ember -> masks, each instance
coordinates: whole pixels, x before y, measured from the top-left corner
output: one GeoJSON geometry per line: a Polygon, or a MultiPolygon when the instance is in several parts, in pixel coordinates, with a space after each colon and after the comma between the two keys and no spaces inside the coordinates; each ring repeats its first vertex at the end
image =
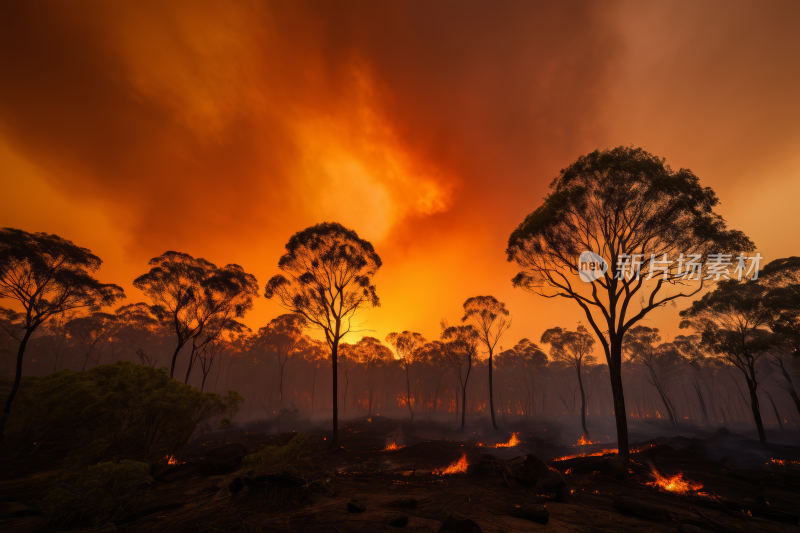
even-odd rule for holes
{"type": "Polygon", "coordinates": [[[178,462],[172,455],[168,457],[167,464],[170,465],[174,465],[183,464],[182,462],[178,462]]]}
{"type": "Polygon", "coordinates": [[[572,445],[575,446],[581,446],[586,445],[597,444],[600,442],[593,442],[585,437],[587,436],[586,435],[582,435],[578,440],[576,445],[572,445]]]}
{"type": "Polygon", "coordinates": [[[654,482],[645,483],[656,488],[663,491],[684,494],[690,491],[697,491],[703,487],[702,483],[695,483],[690,481],[684,480],[680,471],[677,475],[669,477],[663,477],[653,468],[653,473],[656,479],[654,482]]]}
{"type": "Polygon", "coordinates": [[[795,466],[800,466],[800,461],[784,460],[782,460],[771,458],[770,461],[771,464],[786,466],[788,465],[795,466]]]}
{"type": "Polygon", "coordinates": [[[493,446],[496,448],[509,448],[517,445],[521,442],[518,437],[519,433],[520,432],[516,432],[512,434],[510,440],[506,443],[500,443],[493,446]]]}
{"type": "Polygon", "coordinates": [[[605,447],[602,451],[591,453],[586,453],[571,455],[560,457],[553,459],[553,461],[562,461],[571,459],[576,458],[585,457],[600,456],[611,453],[616,454],[618,450],[614,449],[605,449],[605,447]]]}
{"type": "Polygon", "coordinates": [[[393,442],[389,445],[385,447],[383,451],[395,451],[403,447],[404,446],[397,446],[397,444],[393,442]]]}
{"type": "Polygon", "coordinates": [[[440,475],[451,474],[466,473],[468,465],[466,454],[462,454],[461,458],[447,467],[443,469],[438,470],[434,470],[434,474],[440,475]]]}

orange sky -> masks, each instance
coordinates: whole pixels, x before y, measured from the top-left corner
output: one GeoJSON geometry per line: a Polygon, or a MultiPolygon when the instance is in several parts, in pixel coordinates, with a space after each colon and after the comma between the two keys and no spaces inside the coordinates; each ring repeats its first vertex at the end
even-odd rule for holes
{"type": "MultiPolygon", "coordinates": [[[[46,4],[4,3],[0,10],[0,226],[55,233],[91,249],[105,261],[99,277],[124,286],[130,303],[143,299],[130,282],[146,270],[149,258],[175,249],[219,264],[238,263],[264,283],[275,273],[283,246],[292,233],[325,219],[341,222],[373,242],[385,265],[375,279],[383,307],[360,315],[365,327],[382,340],[389,331],[411,329],[436,338],[441,317],[457,321],[465,298],[490,293],[508,304],[515,321],[503,344],[508,347],[524,336],[537,341],[543,330],[558,325],[572,327],[582,318],[575,303],[537,298],[510,287],[516,268],[504,260],[509,232],[540,203],[557,171],[594,148],[634,144],[665,158],[674,168],[689,167],[722,199],[719,210],[732,227],[745,231],[768,260],[799,253],[795,203],[800,196],[800,33],[796,29],[800,6],[797,2],[503,2],[327,2],[63,1],[46,4]]],[[[256,329],[281,311],[261,296],[245,322],[256,329]]],[[[677,333],[677,309],[651,313],[647,324],[677,333]]]]}

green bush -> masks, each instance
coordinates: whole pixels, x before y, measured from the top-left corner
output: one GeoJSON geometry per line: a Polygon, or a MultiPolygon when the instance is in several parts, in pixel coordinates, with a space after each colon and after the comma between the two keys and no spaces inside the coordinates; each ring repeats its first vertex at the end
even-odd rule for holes
{"type": "Polygon", "coordinates": [[[63,456],[84,464],[115,458],[140,460],[152,463],[169,455],[178,454],[200,422],[223,412],[225,405],[218,394],[201,391],[172,379],[164,368],[156,369],[143,365],[120,361],[110,365],[99,365],[86,372],[59,371],[34,381],[15,404],[8,422],[8,429],[14,440],[24,445],[39,442],[46,438],[50,450],[59,450],[63,456]]]}
{"type": "Polygon", "coordinates": [[[147,463],[124,460],[118,463],[105,462],[90,466],[68,474],[56,480],[45,498],[36,504],[39,508],[50,515],[57,524],[72,522],[92,521],[97,525],[121,516],[127,511],[143,502],[144,493],[141,488],[152,481],[147,463]]]}
{"type": "Polygon", "coordinates": [[[253,469],[256,476],[269,473],[281,471],[288,471],[292,472],[297,470],[296,465],[298,461],[300,453],[309,440],[307,435],[300,433],[293,437],[291,441],[285,445],[268,446],[263,445],[255,452],[246,456],[243,461],[243,467],[253,469]]]}

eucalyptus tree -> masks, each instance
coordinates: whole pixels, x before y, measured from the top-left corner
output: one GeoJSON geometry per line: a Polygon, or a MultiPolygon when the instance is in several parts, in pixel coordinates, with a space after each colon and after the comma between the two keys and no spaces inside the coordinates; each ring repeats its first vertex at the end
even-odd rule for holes
{"type": "Polygon", "coordinates": [[[543,204],[531,213],[511,234],[506,252],[508,261],[515,261],[523,270],[512,279],[514,286],[544,297],[570,299],[580,307],[604,351],[608,365],[613,397],[620,459],[629,461],[627,418],[621,370],[623,341],[628,330],[652,311],[679,298],[690,297],[714,282],[712,254],[727,258],[755,250],[752,242],[741,232],[727,229],[725,221],[713,211],[718,202],[713,190],[701,186],[698,178],[688,169],[672,170],[663,160],[639,148],[620,147],[581,156],[556,177],[543,204]]]}
{"type": "Polygon", "coordinates": [[[379,306],[380,302],[372,279],[383,263],[370,242],[359,237],[357,233],[337,223],[324,222],[308,228],[293,235],[285,246],[286,253],[280,257],[278,266],[284,273],[272,277],[266,287],[265,298],[276,300],[286,311],[304,316],[310,325],[322,331],[331,353],[333,411],[331,449],[338,445],[338,357],[338,347],[343,337],[352,331],[352,318],[359,310],[379,306]]]}
{"type": "Polygon", "coordinates": [[[366,336],[353,345],[352,344],[348,355],[360,369],[364,371],[368,397],[368,416],[371,416],[374,404],[374,396],[376,385],[378,384],[377,375],[378,371],[385,373],[389,364],[393,361],[394,357],[390,349],[382,344],[380,340],[374,337],[366,336]]]}
{"type": "Polygon", "coordinates": [[[110,305],[125,297],[123,289],[115,284],[103,284],[91,275],[101,267],[102,260],[90,251],[56,235],[44,233],[29,233],[18,229],[4,228],[0,230],[0,299],[9,299],[17,302],[22,311],[5,313],[16,317],[16,326],[5,330],[18,344],[14,382],[0,417],[0,440],[4,440],[4,428],[21,381],[24,352],[31,336],[38,328],[52,319],[77,310],[99,311],[102,307],[110,305]]]}
{"type": "Polygon", "coordinates": [[[88,315],[75,317],[64,325],[71,338],[84,354],[84,361],[81,371],[85,371],[89,360],[93,361],[95,365],[99,364],[105,354],[110,351],[113,355],[116,330],[119,321],[115,314],[100,312],[94,312],[88,315]]]}
{"type": "Polygon", "coordinates": [[[279,381],[278,389],[279,393],[279,407],[283,409],[283,383],[285,367],[289,359],[294,353],[303,337],[303,332],[307,325],[306,318],[298,314],[283,314],[272,320],[269,324],[258,331],[258,337],[263,343],[263,348],[276,354],[278,367],[279,381]]]}
{"type": "Polygon", "coordinates": [[[475,296],[467,299],[463,305],[464,311],[462,322],[469,322],[477,329],[481,343],[488,353],[489,400],[492,424],[494,429],[498,429],[495,418],[495,412],[493,398],[493,354],[502,335],[511,327],[512,319],[504,303],[500,302],[493,296],[475,296]]]}
{"type": "Polygon", "coordinates": [[[497,356],[495,363],[502,378],[511,386],[507,387],[516,392],[518,400],[523,407],[526,417],[530,417],[535,409],[536,401],[536,378],[547,365],[547,355],[534,343],[523,337],[513,348],[500,352],[497,356]],[[523,402],[521,393],[524,387],[525,397],[523,402]]]}
{"type": "Polygon", "coordinates": [[[418,333],[407,331],[400,333],[393,332],[386,336],[386,341],[393,346],[399,358],[400,363],[406,374],[407,392],[405,402],[410,414],[412,422],[416,408],[416,404],[412,405],[412,398],[410,388],[410,370],[413,364],[419,360],[422,356],[422,348],[426,342],[424,337],[418,333]]]}
{"type": "MultiPolygon", "coordinates": [[[[170,376],[174,378],[176,363],[179,352],[188,342],[204,335],[206,327],[212,324],[223,325],[223,332],[227,324],[233,325],[237,319],[243,318],[253,305],[253,299],[258,296],[258,283],[254,276],[245,272],[241,266],[232,263],[221,268],[202,258],[196,258],[184,253],[169,251],[148,261],[151,268],[147,273],[135,279],[133,284],[153,301],[151,309],[164,325],[169,325],[175,334],[177,343],[171,361],[170,376]]],[[[199,347],[198,343],[193,342],[185,381],[187,382],[199,347]]]]}
{"type": "Polygon", "coordinates": [[[460,387],[461,401],[461,429],[465,428],[466,393],[469,377],[477,361],[478,349],[480,341],[480,335],[477,329],[471,325],[448,326],[443,322],[443,330],[441,334],[443,353],[447,362],[453,371],[460,387]]]}
{"type": "Polygon", "coordinates": [[[680,328],[693,328],[701,335],[702,343],[708,350],[720,355],[730,364],[742,372],[749,391],[751,409],[761,443],[767,441],[761,416],[757,392],[759,383],[763,380],[763,373],[758,367],[762,358],[780,346],[782,340],[779,334],[772,332],[769,328],[774,316],[771,310],[762,305],[766,289],[753,281],[740,281],[731,279],[720,282],[715,289],[692,303],[691,307],[680,312],[681,320],[680,328]]]}

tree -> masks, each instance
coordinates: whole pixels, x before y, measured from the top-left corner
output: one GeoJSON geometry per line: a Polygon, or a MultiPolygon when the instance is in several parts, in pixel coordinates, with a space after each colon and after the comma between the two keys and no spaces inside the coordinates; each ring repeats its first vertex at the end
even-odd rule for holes
{"type": "Polygon", "coordinates": [[[259,329],[259,335],[263,340],[266,349],[276,354],[279,372],[279,407],[283,409],[283,381],[285,366],[303,337],[303,331],[307,326],[307,321],[302,315],[294,314],[283,314],[272,320],[266,327],[259,329]]]}
{"type": "Polygon", "coordinates": [[[404,331],[401,333],[392,332],[386,337],[386,341],[393,346],[399,358],[400,363],[406,373],[407,391],[405,402],[408,408],[412,422],[416,406],[412,407],[412,399],[410,391],[410,367],[419,359],[421,352],[421,348],[425,345],[426,341],[421,334],[408,331],[404,331]]]}
{"type": "Polygon", "coordinates": [[[774,315],[762,303],[766,289],[762,286],[751,281],[740,281],[732,279],[720,282],[714,291],[706,294],[699,300],[693,302],[690,308],[679,312],[682,319],[680,328],[693,328],[701,334],[702,344],[711,351],[720,355],[743,373],[750,394],[750,405],[761,443],[767,441],[761,417],[757,391],[760,380],[758,365],[760,359],[780,345],[781,339],[779,335],[768,330],[774,315]]]}
{"type": "Polygon", "coordinates": [[[606,356],[612,389],[620,459],[629,461],[627,418],[621,371],[623,342],[626,332],[651,311],[679,298],[692,296],[713,282],[713,268],[707,260],[715,253],[722,259],[752,251],[753,243],[741,232],[727,229],[724,220],[713,211],[718,201],[712,189],[701,186],[697,177],[688,169],[673,171],[664,161],[639,148],[620,147],[588,154],[560,172],[543,204],[528,216],[511,234],[506,252],[508,261],[514,261],[523,269],[513,280],[514,286],[544,297],[571,299],[582,309],[606,356]],[[649,266],[648,278],[638,275],[642,268],[649,266]],[[691,270],[691,278],[700,278],[697,282],[686,279],[686,270],[691,270]]]}
{"type": "Polygon", "coordinates": [[[443,330],[441,336],[443,344],[445,358],[452,369],[459,383],[462,403],[461,409],[461,429],[465,428],[466,390],[471,372],[477,361],[478,346],[480,342],[480,333],[473,325],[448,326],[443,322],[443,330]]]}
{"type": "Polygon", "coordinates": [[[571,331],[558,327],[549,329],[544,332],[540,342],[551,345],[550,355],[553,360],[565,363],[576,370],[581,397],[581,422],[584,434],[588,439],[589,434],[586,423],[587,400],[582,378],[584,366],[590,367],[596,363],[596,357],[592,355],[595,341],[583,325],[579,325],[576,331],[571,331]]]}
{"type": "Polygon", "coordinates": [[[99,364],[108,349],[113,353],[114,345],[114,335],[118,320],[116,315],[102,312],[94,312],[88,315],[76,317],[69,321],[65,326],[72,340],[77,343],[84,355],[84,361],[81,371],[85,371],[89,360],[93,361],[95,365],[99,364]],[[96,351],[96,356],[93,357],[92,353],[96,351]]]}
{"type": "Polygon", "coordinates": [[[668,343],[657,345],[661,339],[658,328],[652,328],[645,326],[634,326],[627,334],[622,352],[629,356],[630,360],[641,363],[648,371],[647,381],[657,390],[673,428],[678,426],[678,417],[669,386],[670,379],[682,362],[681,352],[674,346],[668,343]]]}
{"type": "MultiPolygon", "coordinates": [[[[144,292],[153,302],[152,310],[165,325],[169,324],[176,334],[177,344],[172,358],[170,374],[173,379],[178,354],[187,342],[202,335],[206,326],[213,321],[222,327],[221,332],[226,330],[228,321],[243,317],[252,307],[254,298],[258,296],[258,285],[255,277],[245,272],[239,265],[230,264],[220,268],[202,258],[196,259],[185,253],[170,251],[150,260],[150,271],[134,280],[133,285],[144,292]]],[[[185,382],[187,382],[199,346],[193,344],[185,382]]]]}
{"type": "Polygon", "coordinates": [[[4,428],[21,381],[23,358],[26,346],[32,334],[43,324],[54,318],[79,309],[99,310],[103,306],[111,305],[125,296],[123,290],[118,285],[101,283],[91,275],[99,269],[102,261],[90,251],[56,235],[43,233],[29,233],[18,229],[4,228],[0,231],[0,299],[13,299],[21,305],[19,329],[6,331],[19,343],[14,383],[5,404],[0,423],[0,440],[4,440],[4,428]]]}
{"type": "Polygon", "coordinates": [[[773,312],[773,316],[770,329],[781,336],[785,341],[783,345],[770,352],[770,362],[779,370],[785,382],[780,385],[790,396],[800,414],[800,400],[787,367],[791,366],[791,359],[795,359],[795,366],[800,362],[800,257],[794,256],[772,261],[759,273],[758,283],[766,287],[768,291],[761,303],[773,312]]]}
{"type": "Polygon", "coordinates": [[[463,303],[464,311],[462,322],[471,322],[479,332],[481,342],[488,352],[489,399],[492,424],[494,429],[498,429],[495,418],[495,412],[493,398],[493,357],[494,351],[501,337],[511,326],[512,320],[504,303],[500,302],[493,296],[478,296],[469,298],[463,303]]]}
{"type": "Polygon", "coordinates": [[[377,381],[375,374],[375,370],[383,370],[394,358],[390,349],[382,344],[380,340],[366,335],[350,348],[349,355],[357,365],[363,369],[366,375],[364,380],[367,384],[368,400],[368,416],[371,416],[374,403],[374,391],[377,381]]]}
{"type": "Polygon", "coordinates": [[[380,305],[375,286],[370,282],[383,263],[371,244],[358,236],[356,232],[336,223],[325,222],[308,228],[292,236],[285,247],[286,253],[280,258],[278,266],[286,275],[279,274],[270,279],[265,289],[265,298],[277,300],[282,307],[290,312],[304,316],[310,325],[321,330],[331,351],[333,411],[331,449],[338,445],[338,398],[337,359],[339,343],[345,335],[352,331],[351,319],[359,310],[380,305]]]}
{"type": "Polygon", "coordinates": [[[530,417],[535,407],[536,377],[546,366],[548,361],[544,352],[527,338],[523,338],[511,349],[500,352],[497,356],[495,364],[499,372],[511,385],[511,389],[517,392],[518,401],[523,404],[526,417],[530,417]],[[523,403],[521,394],[524,384],[525,396],[523,403]]]}

